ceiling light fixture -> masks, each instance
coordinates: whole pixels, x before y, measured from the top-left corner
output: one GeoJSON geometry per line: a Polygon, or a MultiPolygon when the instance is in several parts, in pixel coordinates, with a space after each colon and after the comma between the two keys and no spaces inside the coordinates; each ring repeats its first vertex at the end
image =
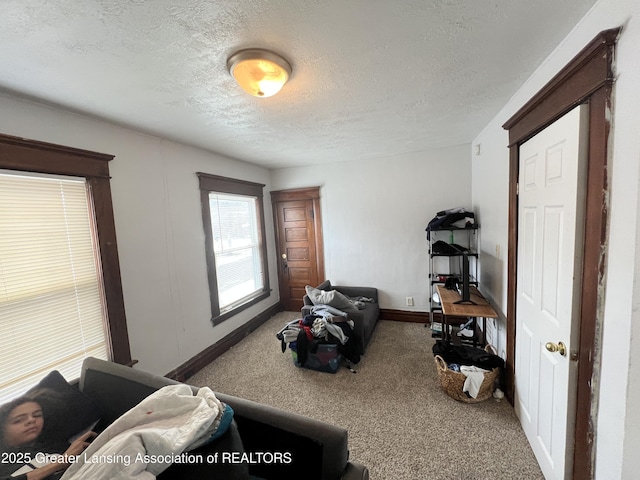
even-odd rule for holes
{"type": "Polygon", "coordinates": [[[287,81],[292,71],[291,65],[282,57],[270,51],[262,49],[246,49],[237,52],[229,57],[227,61],[227,67],[230,73],[242,88],[251,95],[258,97],[268,97],[277,94],[287,81]]]}

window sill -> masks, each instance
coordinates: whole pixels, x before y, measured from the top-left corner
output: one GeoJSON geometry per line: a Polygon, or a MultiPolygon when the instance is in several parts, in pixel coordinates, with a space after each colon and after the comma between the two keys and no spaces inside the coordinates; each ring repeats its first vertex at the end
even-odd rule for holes
{"type": "Polygon", "coordinates": [[[217,316],[211,318],[211,322],[214,327],[220,324],[229,318],[265,299],[270,296],[270,291],[268,290],[259,293],[255,296],[250,298],[245,302],[228,311],[226,311],[217,316]]]}

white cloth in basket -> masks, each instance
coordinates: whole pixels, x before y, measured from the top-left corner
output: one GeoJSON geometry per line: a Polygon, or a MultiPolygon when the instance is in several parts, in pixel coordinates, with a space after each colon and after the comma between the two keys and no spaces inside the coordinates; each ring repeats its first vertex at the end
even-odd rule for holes
{"type": "Polygon", "coordinates": [[[468,366],[462,365],[459,370],[467,377],[463,386],[463,391],[469,394],[473,399],[477,398],[479,391],[484,380],[484,374],[489,371],[475,366],[468,366]]]}

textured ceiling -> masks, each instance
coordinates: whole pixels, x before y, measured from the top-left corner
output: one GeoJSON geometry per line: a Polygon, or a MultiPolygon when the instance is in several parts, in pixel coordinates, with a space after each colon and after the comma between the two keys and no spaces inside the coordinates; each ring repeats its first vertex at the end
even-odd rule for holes
{"type": "Polygon", "coordinates": [[[119,124],[271,168],[383,157],[469,143],[594,3],[596,0],[260,0],[0,0],[0,88],[112,121],[119,124]],[[226,70],[226,60],[234,51],[250,47],[267,48],[284,55],[293,66],[292,78],[278,95],[263,100],[249,96],[236,85],[226,70]]]}

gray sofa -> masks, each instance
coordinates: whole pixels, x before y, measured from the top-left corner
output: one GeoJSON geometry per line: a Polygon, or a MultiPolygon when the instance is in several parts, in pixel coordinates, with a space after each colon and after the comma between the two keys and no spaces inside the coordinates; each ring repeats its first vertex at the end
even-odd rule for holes
{"type": "MultiPolygon", "coordinates": [[[[174,464],[158,476],[158,480],[213,478],[222,478],[226,480],[246,479],[365,480],[369,479],[368,468],[348,461],[347,431],[343,428],[247,400],[216,392],[218,398],[232,407],[234,411],[234,422],[226,433],[213,443],[202,447],[204,453],[216,451],[273,452],[289,452],[292,460],[289,464],[247,463],[231,465],[209,464],[174,464]]],[[[151,393],[164,386],[179,383],[169,379],[117,364],[88,357],[84,362],[78,388],[95,402],[102,411],[101,421],[96,429],[101,430],[151,393]]]]}
{"type": "MultiPolygon", "coordinates": [[[[368,287],[332,286],[330,280],[326,280],[315,288],[326,291],[335,290],[350,298],[366,297],[375,300],[371,303],[365,301],[365,308],[355,313],[348,313],[348,318],[354,321],[354,331],[357,341],[358,354],[363,355],[372,335],[378,320],[380,311],[378,301],[378,288],[368,287]]],[[[303,305],[301,312],[303,317],[311,313],[313,302],[306,294],[303,298],[303,305]]]]}

